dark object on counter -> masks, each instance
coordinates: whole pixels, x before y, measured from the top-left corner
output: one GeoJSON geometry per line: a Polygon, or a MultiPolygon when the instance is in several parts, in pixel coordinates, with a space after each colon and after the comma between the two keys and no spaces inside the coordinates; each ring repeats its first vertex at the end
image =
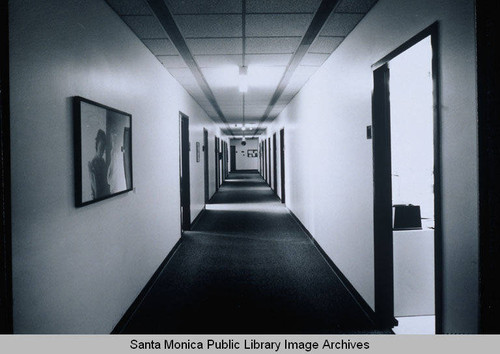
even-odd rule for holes
{"type": "Polygon", "coordinates": [[[393,230],[407,230],[422,229],[421,218],[420,205],[394,205],[395,210],[394,213],[394,223],[393,230]]]}

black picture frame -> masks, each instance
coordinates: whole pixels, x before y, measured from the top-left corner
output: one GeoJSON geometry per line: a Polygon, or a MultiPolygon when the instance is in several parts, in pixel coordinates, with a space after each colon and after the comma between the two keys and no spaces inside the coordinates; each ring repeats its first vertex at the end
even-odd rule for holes
{"type": "Polygon", "coordinates": [[[132,135],[132,115],[76,95],[73,99],[74,133],[75,172],[75,207],[80,207],[95,203],[133,190],[132,135]]]}

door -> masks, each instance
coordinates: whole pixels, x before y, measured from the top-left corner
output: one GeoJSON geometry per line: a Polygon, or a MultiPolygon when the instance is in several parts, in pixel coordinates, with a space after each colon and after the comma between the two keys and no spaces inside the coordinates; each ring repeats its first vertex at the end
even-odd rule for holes
{"type": "Polygon", "coordinates": [[[189,142],[189,118],[181,112],[180,114],[180,189],[181,197],[180,195],[181,206],[180,204],[181,212],[181,231],[185,231],[190,230],[191,217],[190,212],[190,172],[189,149],[190,151],[189,142]]]}
{"type": "Polygon", "coordinates": [[[219,166],[219,138],[217,137],[215,137],[215,147],[214,151],[215,157],[215,188],[217,192],[219,188],[219,179],[220,175],[219,166]]]}
{"type": "Polygon", "coordinates": [[[273,134],[272,144],[273,172],[273,189],[275,194],[277,194],[277,163],[276,138],[276,133],[273,134]]]}
{"type": "Polygon", "coordinates": [[[270,136],[267,140],[267,145],[268,149],[267,153],[268,159],[268,164],[267,168],[268,174],[268,183],[270,187],[271,185],[272,172],[271,167],[271,139],[270,136]]]}
{"type": "Polygon", "coordinates": [[[204,195],[205,203],[206,205],[209,201],[209,167],[208,146],[208,132],[204,127],[203,134],[203,145],[204,167],[204,195]]]}
{"type": "Polygon", "coordinates": [[[230,168],[231,172],[235,172],[237,170],[236,163],[236,146],[230,146],[230,168]]]}
{"type": "Polygon", "coordinates": [[[281,184],[281,202],[285,204],[285,155],[284,134],[284,128],[280,130],[280,164],[281,184]]]}
{"type": "Polygon", "coordinates": [[[375,276],[375,312],[380,325],[386,327],[392,327],[397,324],[394,315],[393,272],[392,203],[390,125],[389,93],[388,89],[389,75],[388,65],[386,64],[374,71],[374,87],[372,99],[373,153],[374,196],[374,254],[375,262],[374,266],[375,276]]]}
{"type": "Polygon", "coordinates": [[[416,36],[375,65],[373,74],[374,84],[372,100],[374,199],[375,312],[380,325],[391,327],[407,317],[423,316],[433,319],[436,324],[424,329],[426,333],[442,333],[442,309],[441,222],[441,191],[439,113],[438,55],[436,51],[437,25],[433,25],[416,36]]]}
{"type": "Polygon", "coordinates": [[[268,173],[267,162],[268,158],[267,153],[267,140],[264,140],[263,142],[263,146],[264,164],[264,179],[267,183],[268,181],[268,173]]]}

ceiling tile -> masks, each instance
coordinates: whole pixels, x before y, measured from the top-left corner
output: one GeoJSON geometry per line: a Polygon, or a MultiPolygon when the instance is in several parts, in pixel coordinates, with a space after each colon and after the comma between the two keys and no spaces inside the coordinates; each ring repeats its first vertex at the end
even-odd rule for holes
{"type": "Polygon", "coordinates": [[[286,106],[287,105],[281,104],[276,104],[273,108],[269,114],[269,118],[270,117],[274,118],[280,114],[286,106]]]}
{"type": "Polygon", "coordinates": [[[205,0],[164,0],[168,7],[170,11],[174,14],[186,14],[219,13],[241,13],[242,9],[242,2],[239,0],[212,0],[208,2],[205,0]]]}
{"type": "Polygon", "coordinates": [[[262,116],[265,112],[268,106],[269,105],[245,105],[245,114],[249,116],[262,116]]]}
{"type": "Polygon", "coordinates": [[[247,0],[246,5],[246,9],[247,13],[294,13],[299,12],[314,13],[318,8],[321,0],[268,0],[264,1],[260,0],[247,0]]]}
{"type": "Polygon", "coordinates": [[[273,38],[246,38],[246,54],[260,54],[264,53],[267,54],[271,53],[282,54],[288,53],[293,54],[298,47],[301,41],[301,37],[277,37],[273,38]]]}
{"type": "Polygon", "coordinates": [[[299,65],[296,69],[292,77],[292,79],[295,77],[300,78],[298,77],[302,78],[306,77],[308,78],[315,73],[318,69],[318,67],[310,66],[305,66],[299,65]]]}
{"type": "Polygon", "coordinates": [[[295,95],[299,92],[300,88],[301,87],[297,88],[296,86],[292,87],[291,86],[287,86],[284,91],[280,99],[279,101],[277,102],[281,104],[287,101],[281,100],[281,98],[285,97],[289,98],[287,104],[293,99],[295,95]]]}
{"type": "Polygon", "coordinates": [[[340,44],[344,39],[346,37],[324,37],[318,36],[309,49],[309,53],[332,53],[340,44]]]}
{"type": "Polygon", "coordinates": [[[234,106],[238,107],[242,106],[242,95],[237,89],[231,88],[220,88],[218,89],[213,89],[214,96],[221,107],[226,106],[234,106]]]}
{"type": "Polygon", "coordinates": [[[242,24],[241,15],[176,15],[175,20],[181,32],[185,38],[194,37],[200,38],[213,37],[242,37],[242,24]]]}
{"type": "Polygon", "coordinates": [[[341,12],[362,13],[367,13],[371,8],[377,1],[378,0],[343,0],[338,6],[335,10],[335,12],[341,12]]]}
{"type": "Polygon", "coordinates": [[[105,0],[117,14],[122,15],[152,15],[152,12],[143,0],[105,0]]]}
{"type": "Polygon", "coordinates": [[[264,66],[287,66],[293,54],[250,54],[245,56],[246,60],[246,65],[251,66],[249,65],[264,66]]]}
{"type": "Polygon", "coordinates": [[[300,65],[311,66],[321,66],[330,55],[331,54],[325,54],[307,53],[303,58],[301,62],[300,61],[300,65]]]}
{"type": "Polygon", "coordinates": [[[305,33],[313,17],[313,14],[266,14],[262,15],[246,15],[246,35],[255,37],[270,36],[298,36],[302,37],[305,33]]]}
{"type": "Polygon", "coordinates": [[[242,120],[243,113],[242,106],[238,107],[239,106],[229,107],[225,106],[221,106],[221,109],[224,115],[224,116],[242,120]]]}
{"type": "Polygon", "coordinates": [[[326,36],[347,36],[363,17],[363,14],[341,14],[333,13],[328,19],[319,35],[326,36]]]}
{"type": "Polygon", "coordinates": [[[195,59],[197,63],[200,68],[209,67],[231,66],[232,65],[238,67],[242,65],[242,55],[194,55],[195,59]]]}
{"type": "Polygon", "coordinates": [[[201,71],[210,87],[214,90],[218,88],[231,89],[239,93],[238,91],[239,73],[237,66],[231,66],[227,67],[221,66],[220,67],[202,68],[201,67],[201,71]]]}
{"type": "Polygon", "coordinates": [[[279,83],[282,78],[286,68],[285,66],[266,66],[250,65],[248,69],[248,74],[247,78],[249,89],[249,91],[258,90],[262,90],[266,91],[270,89],[273,90],[277,87],[279,83]]]}
{"type": "Polygon", "coordinates": [[[249,89],[245,96],[245,101],[247,104],[268,105],[275,91],[274,87],[269,89],[265,90],[261,89],[257,90],[258,89],[249,89]]]}
{"type": "Polygon", "coordinates": [[[199,54],[242,54],[242,38],[223,38],[217,39],[210,38],[206,39],[186,39],[186,42],[192,54],[196,55],[199,54]]]}
{"type": "Polygon", "coordinates": [[[168,56],[157,56],[158,60],[167,68],[183,68],[187,67],[187,66],[184,61],[180,55],[170,55],[168,56]]]}
{"type": "Polygon", "coordinates": [[[178,51],[177,50],[174,46],[169,39],[144,39],[143,42],[151,51],[154,55],[178,55],[178,51]]]}
{"type": "Polygon", "coordinates": [[[172,76],[178,80],[178,81],[185,80],[180,83],[187,81],[188,80],[191,82],[197,83],[190,69],[186,68],[169,68],[168,70],[172,76]]]}
{"type": "Polygon", "coordinates": [[[157,38],[167,38],[166,34],[160,24],[154,16],[122,16],[123,21],[125,22],[140,39],[157,38]]]}

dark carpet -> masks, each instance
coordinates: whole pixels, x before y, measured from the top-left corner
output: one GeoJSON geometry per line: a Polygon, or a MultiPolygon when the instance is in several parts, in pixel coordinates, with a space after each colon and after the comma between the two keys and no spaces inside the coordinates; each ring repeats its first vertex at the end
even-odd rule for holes
{"type": "Polygon", "coordinates": [[[191,231],[184,234],[181,245],[161,272],[160,276],[130,319],[121,333],[140,334],[309,334],[344,333],[355,334],[390,333],[376,328],[343,285],[308,237],[258,174],[248,172],[231,174],[191,231]]]}

